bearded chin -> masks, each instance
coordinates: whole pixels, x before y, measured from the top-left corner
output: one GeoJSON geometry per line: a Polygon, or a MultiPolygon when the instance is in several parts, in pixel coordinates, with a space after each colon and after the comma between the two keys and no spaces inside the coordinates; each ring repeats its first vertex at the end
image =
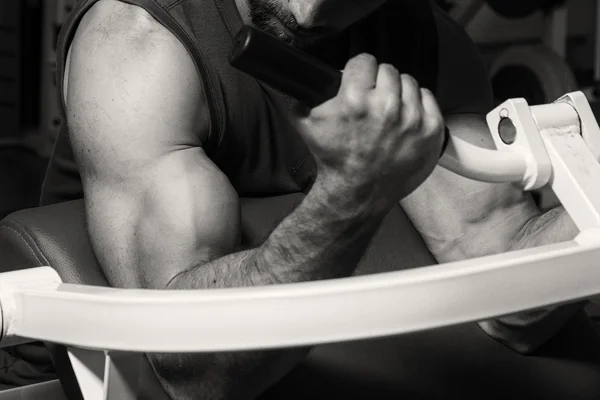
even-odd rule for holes
{"type": "Polygon", "coordinates": [[[276,37],[280,40],[287,44],[297,48],[302,48],[303,44],[297,40],[291,37],[281,30],[276,21],[272,19],[256,18],[252,18],[252,22],[255,27],[263,31],[276,37]]]}
{"type": "Polygon", "coordinates": [[[252,24],[257,28],[276,37],[289,45],[299,48],[304,48],[311,45],[313,41],[298,40],[286,34],[281,28],[279,24],[284,24],[292,29],[296,27],[297,23],[291,14],[283,8],[280,4],[273,0],[248,0],[252,24]]]}

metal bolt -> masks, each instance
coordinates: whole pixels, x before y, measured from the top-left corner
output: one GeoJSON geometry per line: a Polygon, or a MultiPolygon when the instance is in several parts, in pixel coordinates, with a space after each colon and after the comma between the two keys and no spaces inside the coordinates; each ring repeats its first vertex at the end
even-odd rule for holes
{"type": "Polygon", "coordinates": [[[515,126],[510,118],[506,117],[502,117],[499,123],[498,128],[498,132],[501,139],[505,144],[509,145],[513,144],[516,140],[517,131],[515,126]]]}

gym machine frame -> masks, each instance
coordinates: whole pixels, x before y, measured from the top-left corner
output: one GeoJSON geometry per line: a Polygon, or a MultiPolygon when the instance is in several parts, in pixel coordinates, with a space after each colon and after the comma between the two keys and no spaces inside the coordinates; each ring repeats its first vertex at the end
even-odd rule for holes
{"type": "MultiPolygon", "coordinates": [[[[524,99],[509,99],[488,114],[487,120],[498,150],[486,150],[452,137],[439,165],[469,178],[491,182],[511,182],[526,191],[550,185],[581,231],[573,241],[462,261],[402,271],[333,280],[257,287],[187,291],[168,291],[108,288],[64,284],[51,266],[0,274],[0,347],[38,340],[65,345],[85,399],[134,399],[137,390],[139,367],[143,352],[211,352],[268,349],[366,339],[401,334],[487,319],[556,304],[563,304],[600,295],[600,166],[600,128],[584,95],[575,91],[550,104],[530,107],[524,99]]],[[[50,398],[52,389],[59,393],[60,385],[55,381],[39,385],[39,398],[50,398]]],[[[28,387],[0,392],[0,399],[6,398],[28,387]]]]}

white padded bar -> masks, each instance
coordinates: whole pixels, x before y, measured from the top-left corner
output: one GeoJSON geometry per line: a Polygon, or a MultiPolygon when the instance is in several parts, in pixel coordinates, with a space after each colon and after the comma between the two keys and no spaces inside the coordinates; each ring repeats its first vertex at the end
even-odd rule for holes
{"type": "Polygon", "coordinates": [[[464,177],[478,181],[495,183],[516,182],[522,181],[527,172],[527,162],[524,155],[516,152],[506,152],[486,149],[473,145],[466,141],[450,134],[448,146],[444,154],[438,162],[440,166],[464,177]]]}
{"type": "Polygon", "coordinates": [[[149,352],[203,352],[276,348],[363,339],[411,332],[490,318],[551,304],[557,304],[600,294],[600,249],[597,232],[586,232],[586,239],[580,244],[571,242],[508,253],[483,258],[404,271],[326,281],[247,288],[218,289],[191,291],[130,290],[62,284],[57,290],[28,288],[18,289],[16,295],[20,318],[16,319],[13,331],[20,336],[86,348],[149,352]]]}

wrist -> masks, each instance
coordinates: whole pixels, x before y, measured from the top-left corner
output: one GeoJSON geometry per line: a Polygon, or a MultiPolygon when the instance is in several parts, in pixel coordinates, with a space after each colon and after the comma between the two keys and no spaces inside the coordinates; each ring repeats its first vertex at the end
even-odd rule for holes
{"type": "Polygon", "coordinates": [[[320,203],[325,207],[340,215],[341,217],[352,218],[372,218],[387,214],[395,202],[390,201],[387,197],[381,195],[377,182],[367,182],[361,183],[348,179],[342,175],[331,173],[319,173],[312,187],[311,192],[318,198],[320,203]]]}

